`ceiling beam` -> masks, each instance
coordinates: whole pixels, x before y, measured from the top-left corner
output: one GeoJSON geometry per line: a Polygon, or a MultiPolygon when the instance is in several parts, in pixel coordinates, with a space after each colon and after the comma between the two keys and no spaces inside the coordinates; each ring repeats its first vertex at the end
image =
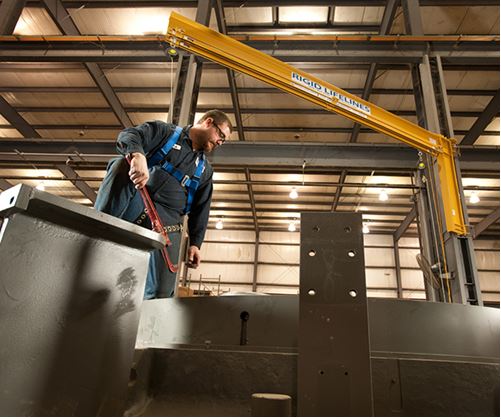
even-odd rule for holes
{"type": "Polygon", "coordinates": [[[21,15],[26,2],[26,0],[2,0],[0,7],[0,35],[12,35],[19,19],[21,15]]]}
{"type": "MultiPolygon", "coordinates": [[[[223,2],[225,7],[240,7],[244,4],[247,8],[258,7],[297,6],[371,6],[384,6],[387,0],[283,0],[247,0],[243,4],[241,0],[224,0],[223,2]]],[[[84,6],[87,8],[115,8],[154,7],[161,7],[165,5],[165,0],[63,0],[64,7],[76,8],[84,6]]],[[[472,3],[472,0],[420,0],[421,6],[470,6],[473,4],[481,6],[499,6],[499,0],[478,0],[472,3]]],[[[173,0],[169,2],[169,7],[188,8],[197,8],[198,0],[173,0]]],[[[26,4],[30,7],[40,7],[40,0],[28,0],[26,4]]]]}
{"type": "MultiPolygon", "coordinates": [[[[98,87],[91,87],[87,86],[75,87],[47,86],[0,86],[0,93],[28,92],[33,93],[95,93],[100,91],[98,87]]],[[[115,93],[170,93],[170,87],[149,86],[147,87],[114,87],[115,93]]],[[[448,96],[494,96],[497,91],[493,90],[463,89],[450,89],[446,91],[448,96]]],[[[239,93],[244,94],[287,94],[276,88],[272,87],[239,87],[239,93]]],[[[412,89],[372,89],[372,94],[377,95],[413,95],[412,89]]],[[[230,93],[229,87],[220,86],[222,87],[200,87],[200,93],[230,93]]],[[[341,87],[341,89],[356,95],[362,95],[364,89],[360,88],[355,88],[341,87]]],[[[6,68],[0,69],[14,72],[20,69],[14,64],[6,68]]],[[[472,116],[478,117],[482,112],[471,112],[472,116]]],[[[33,72],[39,71],[33,68],[33,72]]],[[[318,111],[328,112],[321,109],[318,111]]],[[[164,71],[159,68],[159,72],[164,71]]],[[[59,72],[64,70],[58,69],[59,72]]],[[[300,108],[299,111],[304,111],[300,108]]]]}
{"type": "Polygon", "coordinates": [[[13,185],[9,182],[4,179],[1,179],[0,177],[0,189],[2,190],[6,190],[15,185],[13,185]]]}
{"type": "MultiPolygon", "coordinates": [[[[405,145],[391,144],[366,144],[362,143],[350,144],[345,143],[329,144],[307,143],[309,144],[264,142],[257,143],[230,141],[208,156],[212,163],[220,166],[231,165],[246,167],[265,165],[271,167],[283,167],[290,166],[301,167],[306,159],[308,167],[334,167],[339,170],[357,168],[378,169],[382,171],[393,169],[416,170],[417,151],[405,145]]],[[[115,141],[110,138],[109,142],[77,139],[43,140],[36,138],[26,139],[21,142],[18,138],[4,138],[0,143],[0,162],[27,161],[49,162],[64,161],[70,156],[76,156],[78,162],[80,155],[87,161],[105,161],[117,154],[115,141]]],[[[480,147],[460,147],[460,170],[487,171],[499,171],[499,147],[480,147]]]]}
{"type": "Polygon", "coordinates": [[[415,205],[410,212],[407,215],[400,225],[393,234],[394,240],[395,242],[399,242],[398,241],[407,230],[414,220],[415,220],[416,216],[416,210],[415,205]]]}
{"type": "Polygon", "coordinates": [[[463,139],[460,144],[463,145],[473,145],[480,135],[482,135],[484,131],[493,119],[495,117],[499,115],[500,107],[500,90],[498,90],[496,94],[489,103],[479,118],[475,122],[467,133],[463,139]]]}
{"type": "Polygon", "coordinates": [[[71,167],[65,164],[59,164],[55,167],[72,183],[73,183],[76,188],[87,198],[94,204],[97,196],[95,192],[85,181],[81,179],[77,172],[71,167]]]}
{"type": "MultiPolygon", "coordinates": [[[[124,128],[132,126],[133,124],[127,113],[124,109],[106,76],[97,63],[86,62],[84,65],[113,111],[118,120],[124,128]]],[[[80,32],[65,8],[61,0],[42,0],[48,13],[61,31],[66,35],[79,36],[80,32]]]]}
{"type": "Polygon", "coordinates": [[[249,168],[245,168],[245,176],[247,183],[248,194],[249,196],[251,207],[252,212],[252,216],[256,233],[256,238],[259,233],[259,227],[257,214],[256,207],[256,202],[255,197],[253,191],[251,177],[249,168]]]}
{"type": "Polygon", "coordinates": [[[35,138],[40,138],[40,136],[36,130],[1,96],[0,97],[0,114],[8,121],[10,125],[18,131],[25,137],[35,138]]]}
{"type": "Polygon", "coordinates": [[[479,237],[482,233],[483,232],[494,223],[499,220],[500,216],[500,210],[499,206],[496,210],[491,213],[481,221],[474,226],[473,225],[472,231],[473,229],[472,235],[473,239],[475,239],[479,237]]]}

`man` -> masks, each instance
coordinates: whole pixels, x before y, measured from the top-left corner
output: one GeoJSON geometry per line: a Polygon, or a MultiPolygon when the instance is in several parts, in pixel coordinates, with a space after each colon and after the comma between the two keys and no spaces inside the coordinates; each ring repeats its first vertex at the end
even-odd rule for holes
{"type": "MultiPolygon", "coordinates": [[[[182,215],[188,214],[188,225],[190,244],[188,251],[188,267],[197,268],[200,263],[200,248],[206,231],[213,188],[212,180],[213,170],[205,158],[205,153],[209,153],[224,143],[229,137],[233,128],[228,116],[219,110],[213,110],[206,113],[196,124],[182,128],[159,121],[147,122],[136,127],[123,130],[118,136],[117,149],[122,156],[127,156],[130,161],[130,168],[124,157],[115,158],[108,164],[107,173],[99,190],[95,205],[96,209],[146,227],[151,228],[141,197],[137,190],[146,187],[172,243],[167,249],[171,260],[175,265],[178,259],[182,222],[182,215]]],[[[170,297],[174,295],[176,273],[169,270],[159,249],[151,253],[144,298],[146,299],[170,297]]]]}

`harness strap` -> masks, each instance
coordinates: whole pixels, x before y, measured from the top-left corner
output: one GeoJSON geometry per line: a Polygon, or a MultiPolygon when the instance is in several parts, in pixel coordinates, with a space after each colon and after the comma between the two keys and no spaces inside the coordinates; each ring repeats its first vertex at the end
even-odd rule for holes
{"type": "Polygon", "coordinates": [[[187,175],[177,169],[168,161],[164,161],[166,157],[167,155],[178,141],[182,132],[182,127],[176,127],[174,131],[170,136],[165,144],[152,156],[148,160],[148,167],[150,168],[162,162],[161,167],[175,178],[187,191],[187,198],[186,205],[184,209],[184,214],[189,214],[195,195],[200,183],[200,179],[205,166],[205,156],[202,154],[194,174],[191,178],[187,175]]]}

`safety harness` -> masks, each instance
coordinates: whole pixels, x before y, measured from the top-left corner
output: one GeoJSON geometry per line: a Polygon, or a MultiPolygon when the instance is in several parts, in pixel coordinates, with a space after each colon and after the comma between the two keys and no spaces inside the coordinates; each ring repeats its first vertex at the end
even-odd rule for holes
{"type": "Polygon", "coordinates": [[[160,163],[162,168],[173,176],[187,191],[187,199],[186,206],[184,210],[184,214],[188,214],[191,209],[195,194],[200,184],[200,179],[205,167],[205,158],[203,154],[201,155],[194,174],[191,178],[177,169],[169,162],[165,160],[166,156],[178,141],[182,131],[182,127],[176,127],[174,131],[170,136],[165,144],[154,154],[148,159],[148,167],[152,167],[160,163]]]}
{"type": "MultiPolygon", "coordinates": [[[[188,193],[186,206],[184,210],[184,214],[189,214],[193,200],[200,183],[200,178],[203,172],[205,164],[205,161],[203,153],[199,161],[194,174],[191,178],[174,167],[171,163],[164,161],[167,155],[177,142],[182,131],[182,127],[176,127],[166,143],[152,156],[147,161],[150,168],[160,163],[161,167],[177,179],[182,186],[186,188],[188,193]]],[[[172,245],[167,233],[181,230],[181,225],[164,227],[149,194],[147,189],[144,188],[139,190],[142,199],[145,206],[145,209],[135,222],[141,224],[145,218],[147,213],[151,221],[153,230],[161,234],[166,241],[166,247],[162,248],[161,252],[164,260],[169,270],[174,273],[178,270],[178,266],[173,264],[167,251],[167,247],[172,245]]],[[[126,157],[129,164],[130,164],[130,158],[126,157]]]]}

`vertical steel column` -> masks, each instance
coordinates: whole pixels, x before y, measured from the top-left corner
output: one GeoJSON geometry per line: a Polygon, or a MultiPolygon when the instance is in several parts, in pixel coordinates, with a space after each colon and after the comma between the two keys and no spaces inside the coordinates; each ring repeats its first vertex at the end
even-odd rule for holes
{"type": "Polygon", "coordinates": [[[367,305],[362,227],[362,219],[359,213],[301,213],[301,233],[298,359],[298,416],[372,416],[373,412],[367,305]]]}
{"type": "MultiPolygon", "coordinates": [[[[173,89],[173,103],[170,104],[168,120],[174,124],[181,126],[192,124],[194,120],[199,91],[202,68],[202,64],[196,56],[180,53],[177,66],[176,78],[173,89]]],[[[178,263],[179,268],[176,276],[175,295],[177,295],[178,286],[181,277],[186,278],[187,272],[187,267],[185,263],[185,252],[188,246],[187,223],[186,217],[184,217],[183,224],[183,231],[180,244],[180,253],[178,263]]],[[[197,22],[207,26],[209,25],[212,4],[212,0],[199,0],[196,17],[197,22]]]]}
{"type": "Polygon", "coordinates": [[[401,299],[403,296],[402,286],[401,271],[400,261],[399,248],[398,240],[394,238],[393,241],[394,252],[395,264],[396,277],[397,287],[397,298],[401,299]]]}
{"type": "MultiPolygon", "coordinates": [[[[199,91],[202,67],[201,61],[195,56],[181,52],[178,59],[176,77],[173,90],[173,103],[170,104],[169,111],[169,121],[175,124],[182,126],[193,123],[195,114],[199,91]]],[[[199,0],[196,17],[195,21],[205,26],[209,25],[212,4],[212,0],[199,0]]]]}
{"type": "MultiPolygon", "coordinates": [[[[452,302],[465,304],[482,305],[481,294],[478,283],[474,251],[471,237],[460,237],[456,234],[448,233],[443,225],[437,232],[443,241],[445,249],[445,261],[442,259],[443,267],[447,266],[447,273],[450,279],[452,302]]],[[[442,133],[450,138],[454,136],[449,107],[447,101],[445,85],[440,58],[438,57],[431,59],[425,55],[420,66],[420,73],[423,90],[428,128],[433,131],[442,133]]],[[[437,192],[437,202],[441,203],[441,191],[438,182],[438,167],[434,163],[432,176],[429,180],[433,182],[434,187],[437,192]]],[[[458,181],[463,209],[467,221],[467,210],[461,183],[458,160],[456,157],[456,165],[458,172],[458,181]]],[[[442,219],[445,219],[442,206],[438,203],[437,207],[442,219]]]]}
{"type": "Polygon", "coordinates": [[[257,278],[258,272],[259,250],[260,242],[259,244],[260,236],[260,231],[256,229],[256,233],[255,239],[256,237],[255,245],[253,271],[253,276],[252,291],[255,292],[257,291],[257,278]]]}

